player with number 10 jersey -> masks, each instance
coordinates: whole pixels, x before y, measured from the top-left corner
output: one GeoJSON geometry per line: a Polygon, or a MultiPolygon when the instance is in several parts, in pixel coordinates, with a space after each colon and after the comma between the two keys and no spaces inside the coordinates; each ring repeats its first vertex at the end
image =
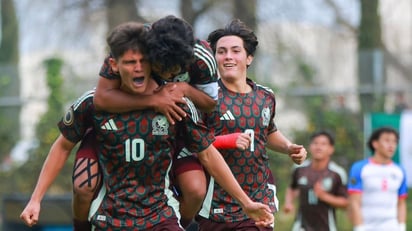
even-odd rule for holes
{"type": "Polygon", "coordinates": [[[176,125],[170,125],[164,115],[157,113],[152,110],[144,110],[118,114],[95,111],[93,105],[93,91],[90,91],[73,104],[62,121],[58,124],[63,135],[72,142],[79,142],[83,137],[87,128],[92,126],[96,133],[96,138],[99,144],[98,149],[100,164],[105,166],[102,170],[104,177],[104,185],[92,205],[90,214],[92,224],[102,230],[107,230],[111,228],[133,227],[137,230],[148,229],[163,221],[176,217],[178,212],[178,203],[169,189],[169,172],[171,168],[177,134],[182,129],[187,134],[185,142],[186,146],[190,151],[198,152],[209,146],[214,140],[214,136],[207,128],[197,121],[199,118],[193,105],[189,99],[186,105],[182,106],[188,115],[185,122],[181,122],[176,125]]]}

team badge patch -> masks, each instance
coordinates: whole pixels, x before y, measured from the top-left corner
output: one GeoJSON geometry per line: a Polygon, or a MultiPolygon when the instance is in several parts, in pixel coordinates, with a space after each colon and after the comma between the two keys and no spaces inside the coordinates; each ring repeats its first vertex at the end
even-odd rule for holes
{"type": "Polygon", "coordinates": [[[152,122],[152,134],[155,135],[167,135],[168,133],[169,124],[165,116],[163,115],[157,115],[159,116],[155,116],[152,122]]]}
{"type": "Polygon", "coordinates": [[[351,178],[350,180],[350,184],[353,185],[357,184],[357,182],[356,178],[351,178]]]}
{"type": "Polygon", "coordinates": [[[73,109],[71,106],[70,109],[68,109],[63,119],[63,121],[64,125],[69,126],[71,126],[73,124],[74,118],[73,113],[74,115],[73,109]]]}
{"type": "Polygon", "coordinates": [[[265,126],[268,126],[269,125],[270,115],[270,109],[267,107],[266,107],[262,110],[261,114],[263,122],[264,127],[265,126]]]}
{"type": "Polygon", "coordinates": [[[298,184],[301,185],[307,185],[308,184],[308,180],[306,176],[303,176],[298,179],[298,184]]]}
{"type": "Polygon", "coordinates": [[[327,177],[323,179],[322,182],[322,186],[325,191],[331,191],[333,183],[333,181],[331,177],[327,177]]]}
{"type": "Polygon", "coordinates": [[[188,82],[190,81],[190,77],[188,73],[189,72],[187,72],[180,74],[173,78],[173,82],[188,82]]]}

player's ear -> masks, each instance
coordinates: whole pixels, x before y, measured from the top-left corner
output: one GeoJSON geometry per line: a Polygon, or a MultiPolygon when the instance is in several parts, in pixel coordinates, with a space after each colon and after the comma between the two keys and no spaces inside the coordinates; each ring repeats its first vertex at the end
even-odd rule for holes
{"type": "Polygon", "coordinates": [[[254,58],[252,55],[248,55],[246,61],[246,65],[249,66],[250,66],[254,58]]]}
{"type": "Polygon", "coordinates": [[[110,57],[109,60],[109,64],[111,65],[111,69],[115,72],[118,72],[118,66],[117,62],[114,58],[110,57]]]}

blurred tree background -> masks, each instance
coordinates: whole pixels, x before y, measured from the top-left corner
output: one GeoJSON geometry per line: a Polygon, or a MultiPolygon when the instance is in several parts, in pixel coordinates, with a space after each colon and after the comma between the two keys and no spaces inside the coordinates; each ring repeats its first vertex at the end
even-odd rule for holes
{"type": "Polygon", "coordinates": [[[20,85],[18,72],[19,56],[19,28],[14,3],[12,0],[0,1],[0,13],[2,16],[2,30],[0,34],[0,70],[2,70],[0,74],[0,119],[1,123],[0,130],[0,160],[7,161],[8,154],[13,146],[16,144],[19,138],[20,127],[19,120],[16,120],[16,116],[20,115],[20,85]]]}
{"type": "MultiPolygon", "coordinates": [[[[195,0],[156,1],[148,0],[62,0],[55,4],[51,1],[44,3],[26,0],[1,0],[0,81],[0,157],[3,161],[0,173],[0,191],[1,195],[17,193],[28,194],[32,191],[44,160],[52,143],[59,133],[56,124],[63,114],[65,108],[84,91],[94,86],[105,51],[104,39],[109,29],[122,22],[132,20],[151,22],[168,14],[180,16],[193,25],[197,35],[204,39],[212,29],[224,26],[231,18],[239,18],[256,31],[260,40],[258,53],[249,73],[251,78],[274,89],[278,101],[277,126],[297,143],[307,145],[309,135],[318,130],[328,130],[334,134],[336,141],[334,160],[348,169],[352,162],[364,157],[364,132],[363,116],[369,112],[390,112],[394,103],[392,95],[400,90],[411,89],[412,75],[411,44],[407,54],[398,52],[400,44],[411,43],[412,31],[408,32],[410,37],[397,36],[395,42],[384,36],[390,26],[381,9],[389,3],[377,0],[353,0],[344,2],[339,0],[318,0],[307,3],[283,0],[195,0]],[[25,111],[34,117],[39,114],[33,134],[38,143],[37,147],[29,150],[27,160],[23,163],[11,164],[9,159],[13,148],[23,136],[20,127],[22,123],[17,119],[22,106],[28,104],[25,99],[42,102],[43,110],[35,113],[30,108],[25,111]],[[351,50],[351,46],[340,48],[338,43],[320,44],[313,48],[305,42],[319,35],[327,38],[331,34],[354,45],[351,64],[341,63],[339,50],[351,50]],[[44,94],[40,100],[30,95],[21,100],[20,85],[29,84],[30,89],[42,89],[40,82],[44,82],[44,94]],[[33,63],[35,57],[39,60],[38,53],[42,64],[33,69],[44,76],[31,74],[22,76],[18,67],[33,63]],[[22,43],[19,38],[28,34],[30,28],[35,26],[36,34],[30,42],[22,43]],[[28,61],[18,59],[22,50],[35,50],[28,61]],[[352,68],[354,72],[337,79],[333,76],[343,70],[352,68]],[[323,16],[309,23],[305,22],[312,14],[323,16]],[[326,59],[317,64],[316,59],[326,53],[326,59]],[[389,79],[388,73],[397,73],[397,79],[389,79]],[[52,52],[46,52],[44,45],[55,48],[52,52]],[[307,28],[307,24],[314,24],[312,33],[307,28]],[[29,10],[36,13],[36,17],[30,17],[29,10]],[[313,57],[305,53],[312,48],[313,57]],[[350,84],[351,75],[355,80],[355,85],[350,84]],[[288,116],[295,111],[298,115],[288,116]],[[293,126],[283,125],[285,121],[293,126]]],[[[277,180],[278,195],[282,207],[285,188],[288,183],[292,162],[284,155],[270,152],[272,169],[277,180]]],[[[71,173],[73,161],[72,157],[49,191],[54,194],[71,192],[71,173]]],[[[294,215],[286,216],[281,212],[276,215],[277,222],[275,230],[289,230],[294,215]]],[[[339,212],[341,230],[350,230],[345,213],[339,212]]],[[[412,15],[412,3],[403,7],[412,15]]],[[[406,27],[412,28],[412,16],[406,27]]],[[[395,16],[389,13],[388,18],[395,16]]]]}

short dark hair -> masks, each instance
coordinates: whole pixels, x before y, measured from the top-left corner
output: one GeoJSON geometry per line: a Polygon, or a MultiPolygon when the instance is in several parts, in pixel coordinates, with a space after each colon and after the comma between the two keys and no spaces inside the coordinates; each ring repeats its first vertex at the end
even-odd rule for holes
{"type": "Polygon", "coordinates": [[[127,22],[120,24],[111,30],[106,40],[107,44],[109,47],[112,57],[117,60],[128,50],[139,51],[144,54],[146,53],[146,42],[147,38],[148,30],[143,24],[136,22],[127,22]]]}
{"type": "Polygon", "coordinates": [[[334,146],[335,142],[334,138],[331,133],[330,133],[326,131],[320,131],[313,133],[310,137],[310,142],[311,142],[316,138],[320,136],[325,136],[328,140],[331,145],[334,146]]]}
{"type": "Polygon", "coordinates": [[[396,137],[397,143],[399,140],[399,135],[397,131],[393,128],[389,127],[380,127],[372,132],[367,143],[369,149],[373,152],[375,152],[375,150],[372,144],[375,141],[379,140],[382,134],[386,133],[390,133],[395,135],[396,137]]]}
{"type": "Polygon", "coordinates": [[[161,70],[166,72],[170,67],[179,66],[185,71],[193,60],[194,56],[194,50],[193,52],[195,41],[192,26],[184,20],[171,15],[169,15],[154,22],[149,33],[147,42],[148,50],[147,59],[152,63],[156,63],[160,64],[161,70]]]}
{"type": "Polygon", "coordinates": [[[225,36],[230,36],[232,35],[240,37],[243,41],[244,47],[247,53],[247,55],[251,55],[254,56],[258,43],[257,37],[253,31],[253,30],[246,26],[242,21],[238,19],[234,19],[224,28],[218,29],[210,33],[207,39],[214,53],[216,53],[216,47],[217,41],[221,38],[225,36]]]}

